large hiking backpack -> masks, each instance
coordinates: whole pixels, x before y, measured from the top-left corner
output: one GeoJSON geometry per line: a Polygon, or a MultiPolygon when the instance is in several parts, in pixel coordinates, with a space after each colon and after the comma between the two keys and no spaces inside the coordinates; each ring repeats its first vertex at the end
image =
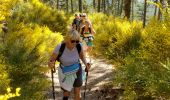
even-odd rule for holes
{"type": "MultiPolygon", "coordinates": [[[[62,43],[60,49],[59,48],[59,53],[56,59],[58,62],[59,60],[59,59],[62,55],[65,48],[65,43],[62,43]]],[[[79,42],[76,46],[78,53],[79,55],[81,51],[81,46],[79,42]]]]}
{"type": "Polygon", "coordinates": [[[74,19],[72,25],[72,27],[75,23],[76,27],[77,32],[79,30],[80,20],[76,19],[74,19]]]}
{"type": "MultiPolygon", "coordinates": [[[[83,27],[81,33],[82,36],[84,33],[85,27],[83,27]]],[[[88,29],[90,34],[91,32],[92,34],[90,26],[88,29]]]]}

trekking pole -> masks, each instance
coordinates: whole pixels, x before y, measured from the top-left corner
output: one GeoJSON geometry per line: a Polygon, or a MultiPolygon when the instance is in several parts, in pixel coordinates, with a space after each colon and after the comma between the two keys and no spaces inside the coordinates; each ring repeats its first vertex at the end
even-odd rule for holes
{"type": "Polygon", "coordinates": [[[55,73],[56,69],[55,71],[55,67],[52,69],[51,70],[52,82],[52,86],[53,98],[55,100],[55,92],[54,81],[54,77],[53,73],[55,73]]]}
{"type": "MultiPolygon", "coordinates": [[[[89,70],[85,69],[86,73],[86,77],[85,86],[84,96],[84,100],[85,100],[86,91],[87,85],[88,75],[88,71],[89,70]]],[[[86,63],[89,65],[90,65],[90,63],[86,63]]]]}
{"type": "Polygon", "coordinates": [[[86,76],[85,87],[84,96],[84,100],[85,100],[86,90],[87,83],[88,75],[88,71],[86,72],[86,76]]]}

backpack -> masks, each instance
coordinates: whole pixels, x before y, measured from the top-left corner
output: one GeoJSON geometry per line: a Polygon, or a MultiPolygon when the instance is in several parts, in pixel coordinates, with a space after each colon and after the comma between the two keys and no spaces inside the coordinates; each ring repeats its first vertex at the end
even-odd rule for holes
{"type": "MultiPolygon", "coordinates": [[[[82,30],[81,35],[85,34],[84,33],[85,27],[83,27],[82,30]]],[[[91,28],[89,27],[88,29],[91,34],[91,28]]]]}
{"type": "Polygon", "coordinates": [[[80,23],[81,22],[77,19],[74,19],[72,25],[76,24],[74,25],[76,25],[76,30],[78,30],[80,23]]]}
{"type": "MultiPolygon", "coordinates": [[[[59,60],[59,59],[63,53],[63,52],[65,48],[65,43],[62,43],[60,49],[59,48],[59,53],[56,59],[58,62],[59,60]]],[[[79,42],[76,46],[78,53],[79,55],[81,51],[81,46],[79,42]]]]}

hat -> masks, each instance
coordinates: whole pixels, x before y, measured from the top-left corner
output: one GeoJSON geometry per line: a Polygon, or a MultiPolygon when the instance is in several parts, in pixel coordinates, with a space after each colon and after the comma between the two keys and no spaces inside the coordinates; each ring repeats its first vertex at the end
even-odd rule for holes
{"type": "Polygon", "coordinates": [[[82,17],[86,17],[87,16],[86,13],[82,13],[81,16],[82,17]]]}

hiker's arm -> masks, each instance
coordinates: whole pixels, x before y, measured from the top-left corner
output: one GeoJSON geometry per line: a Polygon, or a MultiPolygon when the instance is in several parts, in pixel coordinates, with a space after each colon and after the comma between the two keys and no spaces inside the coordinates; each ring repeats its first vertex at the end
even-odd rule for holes
{"type": "Polygon", "coordinates": [[[92,28],[91,27],[92,33],[92,34],[96,34],[95,30],[92,28]]]}
{"type": "Polygon", "coordinates": [[[82,27],[80,25],[80,29],[79,33],[81,36],[82,31],[82,27]]]}
{"type": "Polygon", "coordinates": [[[92,28],[92,24],[90,24],[90,26],[92,34],[96,34],[96,33],[93,27],[92,28]]]}
{"type": "Polygon", "coordinates": [[[83,50],[80,52],[80,58],[85,65],[87,65],[87,63],[83,50]]]}
{"type": "Polygon", "coordinates": [[[76,25],[74,23],[72,26],[73,29],[76,29],[76,25]]]}
{"type": "Polygon", "coordinates": [[[72,23],[72,28],[75,29],[76,27],[75,22],[75,18],[72,23]]]}
{"type": "Polygon", "coordinates": [[[57,58],[57,54],[55,53],[53,53],[50,58],[48,64],[48,65],[52,70],[55,66],[56,58],[57,58]]]}
{"type": "Polygon", "coordinates": [[[84,53],[83,49],[80,53],[80,58],[85,65],[86,67],[87,72],[90,68],[90,64],[87,63],[84,53]]]}

